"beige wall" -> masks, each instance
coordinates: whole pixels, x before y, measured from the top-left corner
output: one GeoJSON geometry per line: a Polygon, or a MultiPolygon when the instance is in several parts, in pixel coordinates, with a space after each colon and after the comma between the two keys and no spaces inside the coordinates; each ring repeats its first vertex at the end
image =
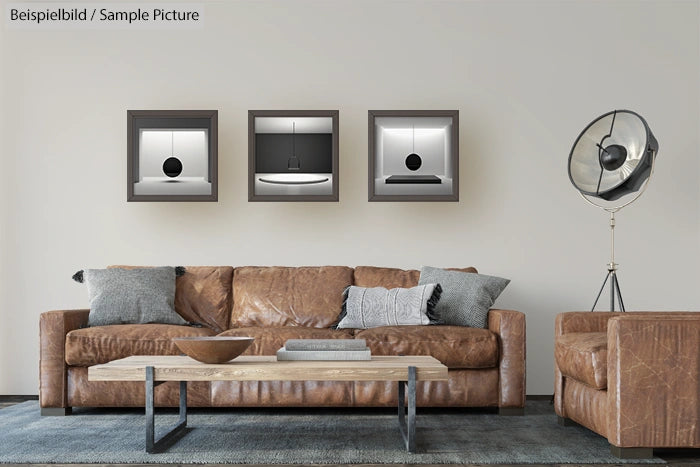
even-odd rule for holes
{"type": "Polygon", "coordinates": [[[699,95],[700,72],[699,7],[696,1],[279,1],[206,2],[206,26],[201,31],[9,31],[4,25],[0,38],[2,58],[1,197],[0,395],[37,393],[39,313],[46,310],[87,306],[86,290],[69,279],[75,270],[115,263],[189,265],[298,265],[475,266],[484,273],[513,279],[496,305],[525,311],[528,321],[528,394],[552,393],[553,318],[560,311],[589,309],[603,279],[608,258],[608,216],[583,202],[567,180],[566,159],[575,137],[593,118],[615,108],[629,108],[644,114],[660,142],[659,164],[647,194],[618,216],[617,247],[621,286],[628,310],[700,310],[699,95]],[[219,203],[126,203],[126,109],[219,109],[219,203]],[[340,203],[247,203],[247,113],[248,109],[340,109],[340,203]],[[368,109],[460,109],[460,203],[367,203],[367,113],[368,109]]]}

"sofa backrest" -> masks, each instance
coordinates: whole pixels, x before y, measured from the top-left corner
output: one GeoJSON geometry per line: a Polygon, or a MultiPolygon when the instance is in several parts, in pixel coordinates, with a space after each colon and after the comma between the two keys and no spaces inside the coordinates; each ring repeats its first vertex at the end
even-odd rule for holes
{"type": "MultiPolygon", "coordinates": [[[[176,279],[175,310],[188,321],[201,324],[219,333],[230,328],[266,326],[301,326],[319,328],[327,328],[336,323],[342,308],[343,292],[350,285],[365,287],[405,288],[417,286],[421,271],[369,266],[359,266],[353,269],[345,266],[296,267],[262,266],[247,266],[234,268],[230,266],[186,266],[186,273],[176,279]]],[[[447,269],[465,272],[476,273],[475,267],[447,269]]],[[[109,266],[123,268],[144,267],[140,266],[109,266]]]]}
{"type": "MultiPolygon", "coordinates": [[[[390,289],[399,287],[404,288],[409,288],[418,285],[420,274],[420,270],[406,270],[394,268],[390,268],[369,266],[357,266],[354,271],[354,285],[361,287],[382,287],[390,289]]],[[[477,273],[476,269],[472,267],[466,268],[446,268],[450,270],[472,273],[477,273]]]]}
{"type": "Polygon", "coordinates": [[[670,311],[629,311],[625,312],[615,311],[611,312],[603,311],[571,311],[559,313],[555,319],[555,335],[558,336],[568,333],[595,332],[607,332],[608,328],[608,323],[611,318],[629,319],[635,316],[639,316],[647,318],[683,317],[687,316],[693,318],[697,318],[700,314],[696,312],[670,311]]]}
{"type": "Polygon", "coordinates": [[[342,308],[344,289],[353,284],[353,269],[344,266],[298,267],[259,267],[249,266],[235,268],[233,280],[233,309],[231,314],[230,327],[272,326],[302,326],[320,328],[328,328],[337,321],[342,308]]]}
{"type": "Polygon", "coordinates": [[[175,309],[182,316],[189,321],[199,323],[218,332],[228,329],[232,304],[232,282],[234,270],[232,266],[191,266],[186,268],[186,273],[176,279],[175,309]]]}

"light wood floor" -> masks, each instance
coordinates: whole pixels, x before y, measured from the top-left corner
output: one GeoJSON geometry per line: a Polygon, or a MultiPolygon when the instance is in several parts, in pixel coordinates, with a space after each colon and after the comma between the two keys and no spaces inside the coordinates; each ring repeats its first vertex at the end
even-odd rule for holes
{"type": "MultiPolygon", "coordinates": [[[[668,464],[523,464],[497,464],[501,467],[535,467],[547,465],[549,467],[620,467],[640,465],[645,467],[671,465],[675,467],[700,467],[700,449],[661,449],[654,451],[655,455],[665,460],[668,464]]],[[[100,467],[104,466],[117,467],[153,467],[154,464],[20,464],[18,467],[34,466],[39,467],[73,467],[83,465],[88,465],[92,467],[100,467]]],[[[0,396],[0,409],[11,406],[26,400],[35,399],[37,397],[17,396],[0,396]]],[[[377,465],[365,464],[348,464],[347,467],[388,467],[384,464],[377,465]]],[[[201,467],[222,467],[228,464],[201,464],[201,467]]],[[[428,464],[420,464],[420,467],[446,467],[445,464],[432,465],[428,464]]],[[[272,467],[299,467],[299,465],[292,465],[276,464],[272,467]]],[[[187,464],[166,464],[175,467],[192,467],[187,464]]],[[[475,467],[486,466],[495,464],[469,464],[475,467]]],[[[268,466],[250,464],[245,467],[268,467],[268,466]]],[[[240,467],[240,464],[235,464],[234,467],[240,467]]],[[[316,464],[321,467],[325,464],[316,464]]],[[[412,464],[400,464],[408,466],[412,464]]],[[[14,464],[4,464],[10,466],[14,464]]]]}

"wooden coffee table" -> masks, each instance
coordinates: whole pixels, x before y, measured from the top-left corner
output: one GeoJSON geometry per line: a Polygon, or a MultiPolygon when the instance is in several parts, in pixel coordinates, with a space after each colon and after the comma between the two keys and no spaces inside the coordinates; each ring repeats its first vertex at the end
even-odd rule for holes
{"type": "Polygon", "coordinates": [[[447,367],[431,356],[377,356],[368,361],[277,361],[275,356],[242,356],[224,364],[211,364],[201,363],[185,356],[133,356],[89,367],[88,381],[144,381],[146,392],[146,452],[151,453],[156,452],[163,446],[171,443],[175,438],[183,433],[187,424],[187,381],[398,381],[398,405],[399,427],[408,452],[415,452],[416,381],[446,381],[448,377],[447,367]],[[155,441],[154,386],[167,381],[176,381],[180,382],[179,421],[164,436],[155,441]]]}

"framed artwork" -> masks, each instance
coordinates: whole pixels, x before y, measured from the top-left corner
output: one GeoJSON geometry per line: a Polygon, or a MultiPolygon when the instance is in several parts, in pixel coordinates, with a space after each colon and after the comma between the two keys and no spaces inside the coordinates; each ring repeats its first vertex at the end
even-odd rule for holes
{"type": "Polygon", "coordinates": [[[459,201],[458,175],[459,171],[459,110],[369,110],[368,115],[368,149],[369,159],[368,182],[368,201],[459,201]]]}
{"type": "Polygon", "coordinates": [[[217,201],[218,191],[217,173],[218,155],[218,110],[127,110],[127,201],[217,201]]]}
{"type": "Polygon", "coordinates": [[[338,201],[339,127],[339,110],[249,110],[248,121],[249,170],[248,179],[248,201],[338,201]]]}

